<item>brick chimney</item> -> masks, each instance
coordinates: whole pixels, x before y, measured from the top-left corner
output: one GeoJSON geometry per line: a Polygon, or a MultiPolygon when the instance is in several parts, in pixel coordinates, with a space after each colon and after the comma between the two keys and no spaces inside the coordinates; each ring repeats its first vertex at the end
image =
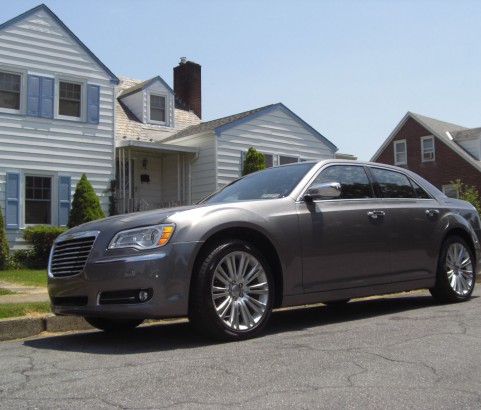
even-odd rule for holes
{"type": "Polygon", "coordinates": [[[201,66],[198,64],[187,60],[183,56],[178,66],[174,68],[174,92],[177,98],[179,99],[201,119],[201,66]]]}

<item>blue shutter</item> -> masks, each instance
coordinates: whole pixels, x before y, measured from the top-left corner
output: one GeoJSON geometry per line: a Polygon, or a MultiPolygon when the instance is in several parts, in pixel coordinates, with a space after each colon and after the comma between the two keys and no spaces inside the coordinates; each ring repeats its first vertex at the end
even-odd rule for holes
{"type": "Polygon", "coordinates": [[[17,173],[6,173],[6,196],[5,225],[6,229],[19,229],[19,211],[20,181],[20,175],[17,173]]]}
{"type": "Polygon", "coordinates": [[[59,200],[58,209],[58,226],[66,226],[68,223],[70,209],[71,203],[71,177],[67,176],[60,176],[58,183],[58,196],[59,200]]]}
{"type": "Polygon", "coordinates": [[[99,122],[99,118],[100,96],[100,87],[96,85],[89,84],[87,88],[87,123],[98,124],[99,122]]]}
{"type": "Polygon", "coordinates": [[[40,90],[40,76],[29,75],[27,83],[27,115],[32,116],[39,116],[40,90]]]}
{"type": "Polygon", "coordinates": [[[53,118],[54,88],[54,78],[42,77],[34,75],[28,75],[27,92],[27,115],[32,116],[39,116],[49,118],[53,118]]]}
{"type": "Polygon", "coordinates": [[[41,77],[40,98],[40,116],[48,118],[53,118],[54,91],[54,80],[55,79],[51,78],[41,77]]]}

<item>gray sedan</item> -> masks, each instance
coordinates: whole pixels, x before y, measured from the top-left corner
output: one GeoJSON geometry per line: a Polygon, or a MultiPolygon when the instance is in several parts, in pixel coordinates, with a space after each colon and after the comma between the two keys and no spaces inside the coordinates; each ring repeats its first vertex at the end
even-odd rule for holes
{"type": "Polygon", "coordinates": [[[197,205],[115,216],[75,227],[59,237],[52,248],[48,272],[48,286],[53,312],[59,315],[81,315],[93,326],[106,331],[126,330],[138,326],[144,319],[187,316],[199,330],[211,336],[225,340],[245,339],[259,334],[266,324],[273,308],[321,302],[328,304],[346,303],[352,298],[425,288],[440,302],[455,302],[468,300],[474,288],[476,272],[479,268],[481,230],[479,217],[473,206],[464,201],[448,198],[428,182],[405,169],[374,163],[328,160],[317,163],[304,162],[266,169],[239,179],[208,197],[197,205]]]}

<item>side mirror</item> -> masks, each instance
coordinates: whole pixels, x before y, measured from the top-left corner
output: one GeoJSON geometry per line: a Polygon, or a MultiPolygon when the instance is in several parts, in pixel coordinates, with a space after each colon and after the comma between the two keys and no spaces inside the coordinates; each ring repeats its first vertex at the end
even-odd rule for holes
{"type": "Polygon", "coordinates": [[[311,202],[315,200],[330,199],[335,199],[340,197],[341,193],[341,184],[337,182],[328,182],[326,183],[321,183],[313,185],[309,187],[304,196],[304,200],[307,202],[311,202]]]}

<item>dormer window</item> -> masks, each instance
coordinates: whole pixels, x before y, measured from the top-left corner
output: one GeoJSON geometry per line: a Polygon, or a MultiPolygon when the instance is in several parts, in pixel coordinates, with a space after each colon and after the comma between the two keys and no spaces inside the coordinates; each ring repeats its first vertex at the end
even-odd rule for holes
{"type": "Polygon", "coordinates": [[[150,97],[150,120],[153,121],[166,123],[166,98],[163,96],[151,94],[150,97]]]}

